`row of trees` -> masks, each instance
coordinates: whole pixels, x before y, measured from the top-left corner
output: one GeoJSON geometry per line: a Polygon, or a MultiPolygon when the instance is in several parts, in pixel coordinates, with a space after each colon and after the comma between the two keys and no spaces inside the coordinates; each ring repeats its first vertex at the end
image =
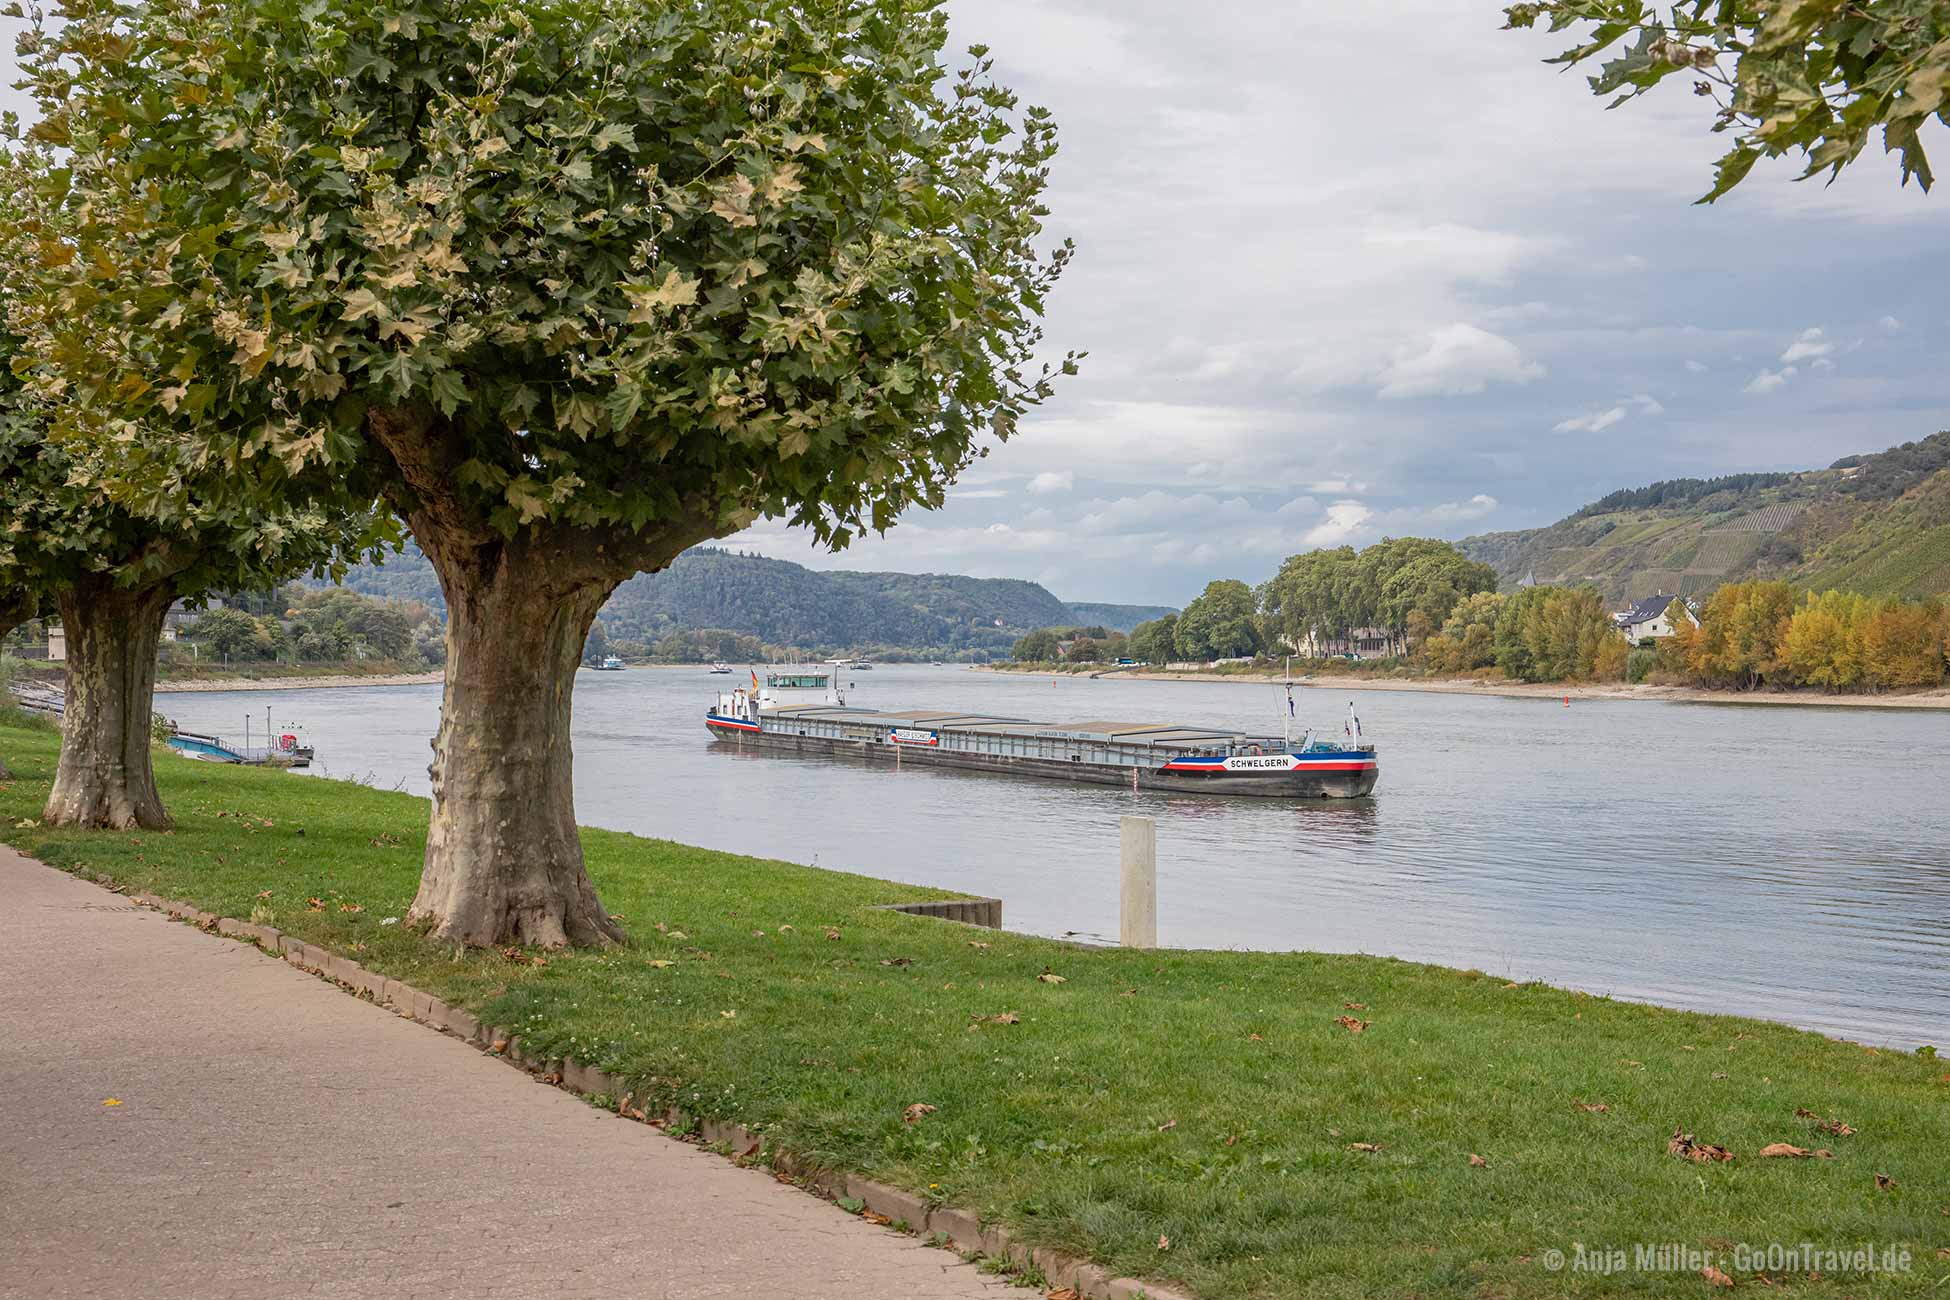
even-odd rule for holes
{"type": "Polygon", "coordinates": [[[619,935],[585,874],[571,795],[570,686],[595,614],[619,582],[766,516],[790,520],[836,548],[916,507],[935,508],[989,433],[1006,439],[1075,357],[1040,366],[1042,304],[1070,254],[1039,249],[1055,125],[994,81],[985,49],[945,73],[946,14],[934,0],[724,0],[677,7],[441,0],[409,13],[369,0],[298,10],[257,0],[201,9],[140,0],[30,15],[17,63],[38,120],[0,158],[0,497],[0,614],[12,624],[58,605],[70,642],[64,746],[45,820],[68,826],[166,827],[147,744],[158,636],[170,604],[216,591],[260,590],[304,572],[334,575],[410,535],[436,569],[447,607],[446,668],[426,862],[409,920],[444,943],[593,942],[619,935]]]}
{"type": "Polygon", "coordinates": [[[1698,625],[1687,624],[1660,650],[1668,668],[1692,682],[1709,687],[1743,689],[1765,686],[1815,687],[1835,691],[1872,691],[1934,687],[1950,679],[1950,607],[1937,600],[1913,601],[1836,591],[1808,593],[1778,581],[1723,585],[1705,602],[1698,625]]]}
{"type": "MultiPolygon", "coordinates": [[[[1128,637],[1128,656],[1147,663],[1200,662],[1284,652],[1321,656],[1350,651],[1357,631],[1379,632],[1391,654],[1403,655],[1437,630],[1461,601],[1497,586],[1494,570],[1468,559],[1450,543],[1431,539],[1387,539],[1358,551],[1350,546],[1290,556],[1273,578],[1255,590],[1239,580],[1214,580],[1182,612],[1139,624],[1128,637]]],[[[1055,657],[1022,653],[1025,644],[1018,641],[1016,660],[1055,657]]]]}
{"type": "Polygon", "coordinates": [[[231,662],[272,661],[295,663],[328,663],[368,657],[390,660],[405,666],[438,665],[444,657],[443,631],[432,611],[419,603],[376,599],[347,590],[286,588],[275,593],[268,608],[253,612],[248,601],[234,601],[203,613],[185,627],[185,637],[207,657],[220,657],[231,662]]]}
{"type": "Polygon", "coordinates": [[[1476,592],[1455,606],[1439,631],[1420,645],[1425,666],[1439,674],[1460,674],[1492,667],[1515,681],[1622,681],[1627,673],[1630,648],[1595,588],[1527,587],[1508,595],[1492,592],[1476,592]]]}

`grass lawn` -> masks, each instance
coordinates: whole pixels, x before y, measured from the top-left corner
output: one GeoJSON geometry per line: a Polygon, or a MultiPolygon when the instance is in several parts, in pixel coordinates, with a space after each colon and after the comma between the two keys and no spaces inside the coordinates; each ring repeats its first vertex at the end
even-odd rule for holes
{"type": "Polygon", "coordinates": [[[57,755],[52,733],[7,725],[0,746],[19,779],[0,788],[0,837],[38,858],[239,918],[258,917],[521,1032],[529,1044],[641,1080],[656,1099],[765,1130],[792,1150],[1004,1220],[1024,1238],[1211,1297],[1672,1295],[1712,1291],[1699,1273],[1549,1271],[1550,1254],[1674,1243],[1713,1252],[1743,1290],[1761,1288],[1754,1271],[1736,1268],[1735,1245],[1907,1246],[1911,1268],[1891,1274],[1760,1268],[1776,1287],[1811,1296],[1950,1293],[1950,1062],[1872,1050],[1760,1022],[1645,1007],[1453,970],[1366,957],[1094,949],[871,910],[939,892],[602,831],[584,832],[591,875],[633,938],[621,949],[532,960],[432,949],[400,924],[416,885],[427,812],[422,800],[293,774],[226,768],[159,755],[162,789],[179,827],[166,835],[48,832],[35,823],[57,755]],[[1667,1153],[1675,1127],[1734,1153],[1732,1161],[1699,1163],[1667,1153]],[[1832,1159],[1758,1157],[1777,1142],[1833,1151],[1832,1159]],[[1822,1132],[1797,1109],[1852,1126],[1851,1136],[1822,1132]],[[901,1116],[916,1101],[937,1108],[915,1124],[901,1116]]]}

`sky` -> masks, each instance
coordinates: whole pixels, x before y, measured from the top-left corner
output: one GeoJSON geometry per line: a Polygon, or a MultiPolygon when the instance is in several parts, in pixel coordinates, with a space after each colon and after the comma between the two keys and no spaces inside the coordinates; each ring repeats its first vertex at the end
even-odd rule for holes
{"type": "MultiPolygon", "coordinates": [[[[1215,577],[1262,581],[1296,551],[1410,534],[1446,537],[1547,524],[1611,490],[1673,477],[1813,467],[1950,428],[1944,364],[1950,309],[1942,294],[1950,189],[1926,197],[1873,148],[1834,185],[1791,182],[1797,167],[1764,164],[1718,205],[1695,207],[1725,142],[1683,82],[1609,113],[1576,72],[1544,66],[1566,37],[1503,31],[1496,0],[1207,0],[950,0],[955,46],[989,44],[998,78],[1056,115],[1063,141],[1051,176],[1049,242],[1074,238],[1078,257],[1051,297],[1045,328],[1052,351],[1087,350],[1082,372],[963,477],[943,510],[910,512],[889,532],[830,555],[784,525],[764,522],[725,544],[823,568],[872,568],[1035,579],[1066,600],[1184,604],[1215,577]]],[[[1950,138],[1928,136],[1942,170],[1950,138]]]]}
{"type": "Polygon", "coordinates": [[[1090,352],[1081,374],[966,476],[940,512],[910,512],[887,534],[828,557],[789,529],[764,523],[729,544],[813,565],[1033,578],[1065,599],[1184,604],[1214,577],[1262,581],[1295,551],[1407,534],[1449,537],[1547,524],[1611,490],[1671,477],[1813,467],[1950,428],[1943,265],[1950,250],[1945,191],[1926,197],[1873,148],[1837,184],[1792,183],[1797,167],[1764,165],[1716,206],[1694,207],[1725,144],[1682,79],[1610,113],[1577,72],[1542,65],[1566,38],[1501,31],[1500,5],[1486,0],[1209,0],[949,0],[957,45],[990,44],[998,78],[1055,113],[1063,142],[1052,171],[1050,236],[1075,238],[1078,258],[1050,299],[1048,343],[1090,352]]]}

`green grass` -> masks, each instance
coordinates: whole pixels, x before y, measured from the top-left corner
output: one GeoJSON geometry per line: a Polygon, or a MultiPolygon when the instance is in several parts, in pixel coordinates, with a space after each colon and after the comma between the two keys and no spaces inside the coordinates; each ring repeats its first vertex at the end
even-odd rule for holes
{"type": "MultiPolygon", "coordinates": [[[[22,779],[0,789],[0,835],[43,860],[241,918],[268,908],[276,925],[519,1030],[536,1051],[570,1055],[635,1080],[656,1101],[762,1128],[789,1149],[1003,1219],[1025,1237],[1211,1297],[1670,1295],[1707,1292],[1697,1275],[1549,1273],[1546,1252],[1672,1242],[1731,1253],[1734,1243],[1905,1243],[1916,1257],[1908,1274],[1775,1278],[1793,1295],[1943,1294],[1950,1221],[1950,1063],[1847,1044],[1765,1023],[1645,1007],[1454,970],[1365,957],[1091,949],[871,910],[939,892],[600,831],[585,832],[590,871],[633,937],[628,947],[528,961],[434,949],[398,924],[416,887],[426,805],[410,797],[280,773],[157,760],[178,828],[168,834],[53,833],[34,824],[56,754],[50,733],[0,725],[0,749],[22,779]],[[1697,1164],[1666,1154],[1675,1126],[1737,1153],[1731,1164],[1697,1164]],[[1757,1150],[1773,1141],[1834,1150],[1832,1160],[1757,1159],[1757,1150]],[[1847,1121],[1854,1136],[1819,1135],[1796,1108],[1847,1121]],[[901,1119],[915,1101],[938,1108],[916,1124],[901,1119]],[[1343,1014],[1372,1022],[1358,1034],[1334,1023],[1343,1014]],[[978,1022],[1009,1011],[1020,1023],[978,1022]]],[[[519,1158],[519,1134],[496,1134],[503,1158],[519,1158]]]]}

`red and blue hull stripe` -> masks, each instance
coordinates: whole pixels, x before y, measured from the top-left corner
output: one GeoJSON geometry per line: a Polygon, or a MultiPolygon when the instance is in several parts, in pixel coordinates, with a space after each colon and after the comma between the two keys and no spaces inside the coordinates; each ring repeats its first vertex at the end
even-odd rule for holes
{"type": "Polygon", "coordinates": [[[707,727],[711,728],[743,733],[759,733],[763,730],[758,724],[739,719],[718,715],[710,711],[706,717],[707,727]]]}

